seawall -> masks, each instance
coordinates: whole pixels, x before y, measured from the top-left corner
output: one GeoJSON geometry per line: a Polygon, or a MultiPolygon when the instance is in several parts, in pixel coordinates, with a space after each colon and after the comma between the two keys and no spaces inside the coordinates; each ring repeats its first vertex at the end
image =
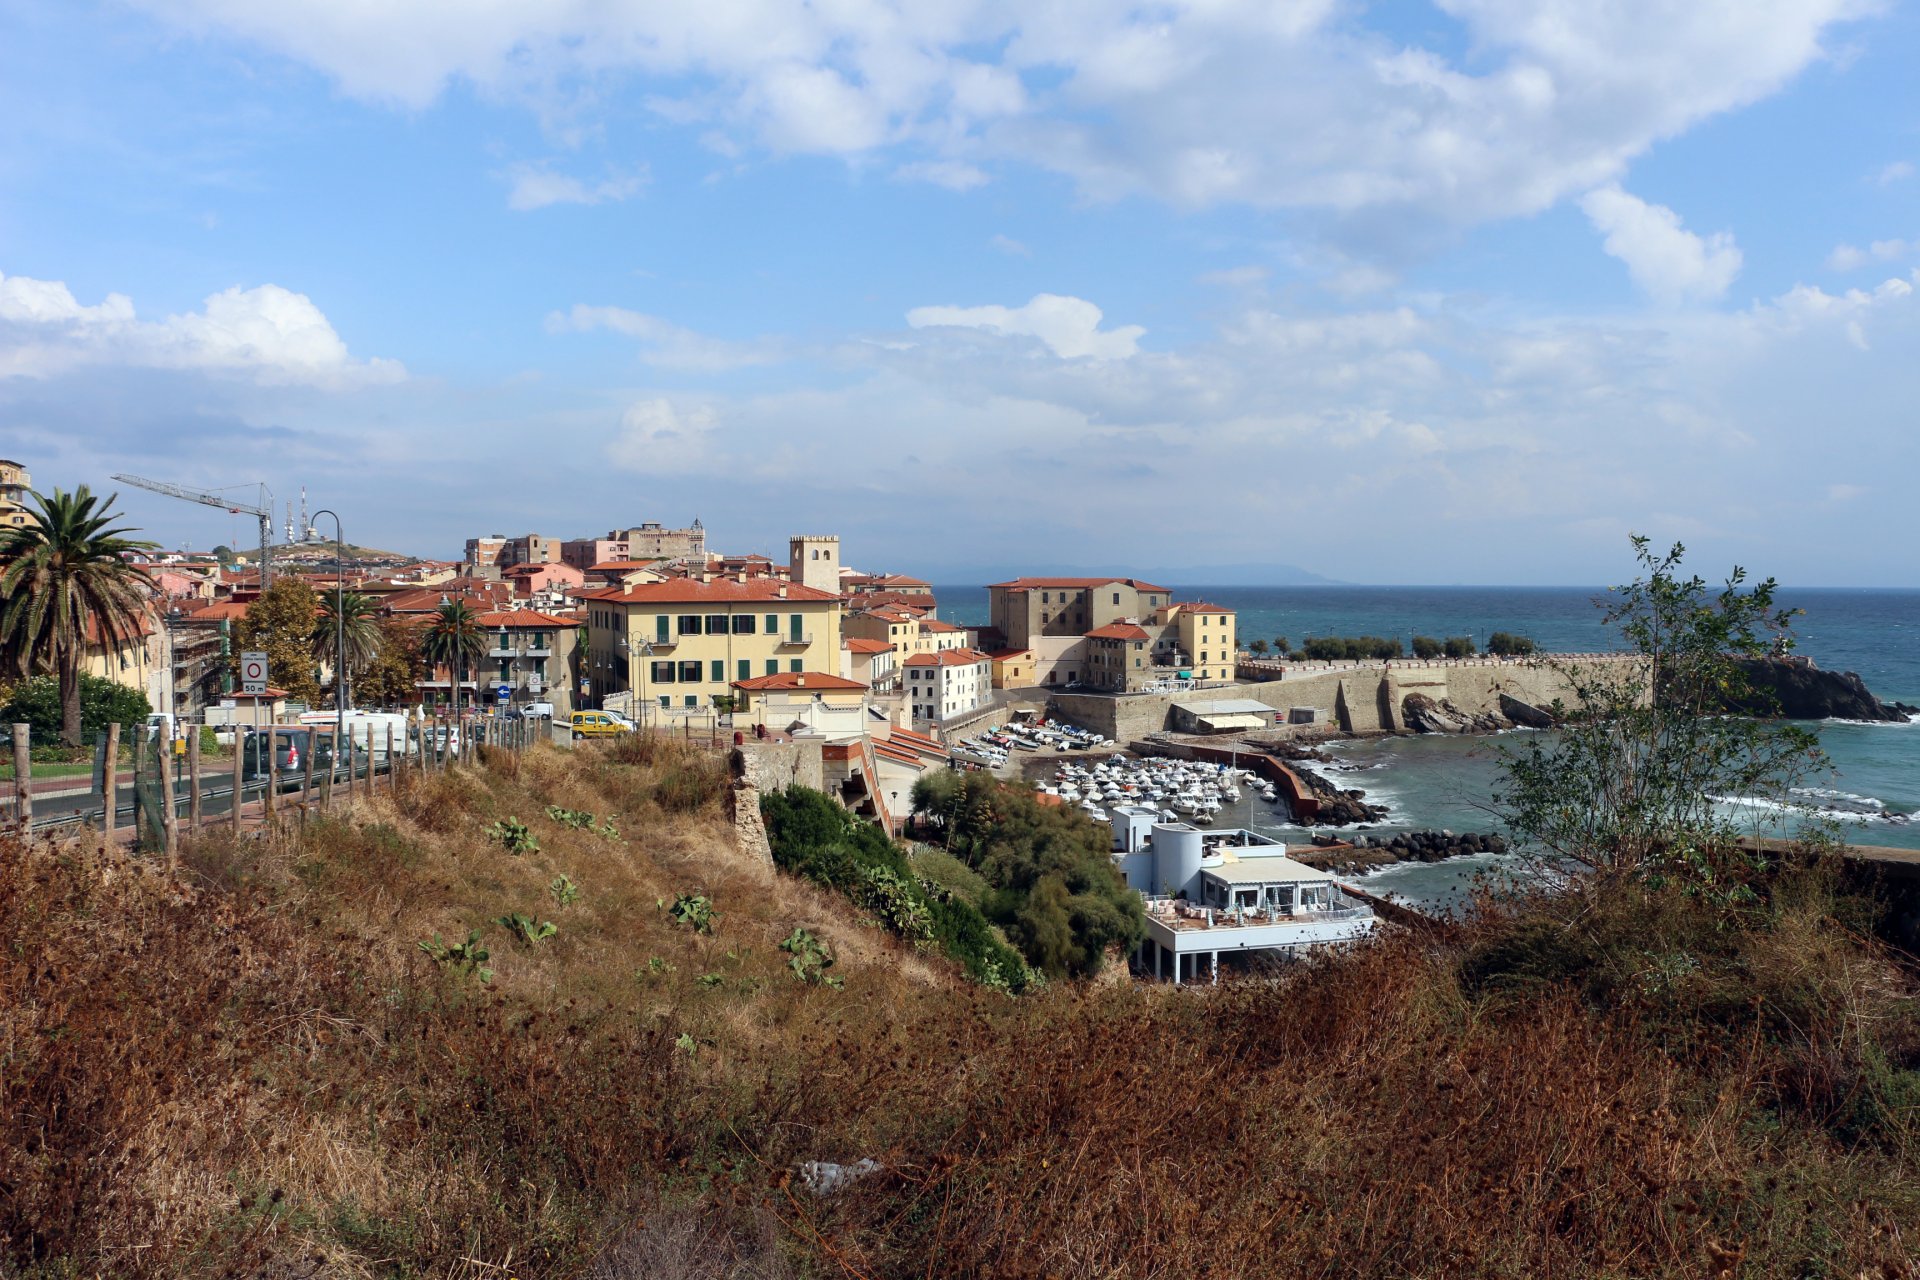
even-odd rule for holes
{"type": "MultiPolygon", "coordinates": [[[[1057,692],[1049,698],[1051,709],[1068,720],[1123,742],[1167,730],[1172,706],[1232,699],[1256,701],[1283,713],[1295,708],[1311,708],[1320,720],[1355,735],[1403,733],[1402,702],[1411,692],[1448,702],[1469,715],[1502,714],[1501,695],[1538,708],[1574,699],[1570,681],[1561,671],[1531,661],[1480,659],[1450,661],[1406,660],[1350,666],[1267,667],[1242,667],[1278,677],[1176,693],[1117,695],[1057,692]]],[[[1611,655],[1555,656],[1552,661],[1564,664],[1614,663],[1625,659],[1611,655]]]]}

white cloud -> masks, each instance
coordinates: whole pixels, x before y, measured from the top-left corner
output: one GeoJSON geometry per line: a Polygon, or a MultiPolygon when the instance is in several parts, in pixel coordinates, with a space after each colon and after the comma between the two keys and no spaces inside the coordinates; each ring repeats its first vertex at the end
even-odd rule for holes
{"type": "Polygon", "coordinates": [[[644,174],[611,175],[597,184],[589,185],[581,179],[557,172],[543,165],[517,165],[507,171],[505,176],[511,185],[508,197],[508,206],[515,211],[530,211],[558,204],[578,204],[589,205],[626,200],[639,192],[647,182],[644,174]]]}
{"type": "Polygon", "coordinates": [[[991,180],[984,171],[973,165],[951,160],[939,160],[908,163],[895,170],[895,176],[903,180],[926,182],[955,191],[968,191],[987,184],[991,180]]]}
{"type": "Polygon", "coordinates": [[[718,413],[709,405],[697,404],[682,408],[663,398],[651,398],[634,402],[622,413],[618,433],[606,448],[609,459],[622,468],[650,474],[677,475],[708,473],[723,469],[726,461],[715,452],[715,438],[719,422],[718,413]]]}
{"type": "Polygon", "coordinates": [[[1259,265],[1243,265],[1204,273],[1199,278],[1199,282],[1233,288],[1253,288],[1264,284],[1271,274],[1267,268],[1259,265]]]}
{"type": "Polygon", "coordinates": [[[1031,257],[1031,252],[1028,246],[1017,240],[1002,234],[995,234],[988,240],[989,246],[1008,256],[1031,257]]]}
{"type": "Polygon", "coordinates": [[[1847,502],[1864,495],[1870,491],[1865,486],[1849,483],[1835,483],[1827,486],[1826,495],[1829,501],[1836,502],[1847,502]]]}
{"type": "Polygon", "coordinates": [[[1864,251],[1851,244],[1840,244],[1830,253],[1827,262],[1831,269],[1843,272],[1855,270],[1872,262],[1889,263],[1899,261],[1920,252],[1920,240],[1890,239],[1872,241],[1864,251]]]}
{"type": "Polygon", "coordinates": [[[1881,168],[1873,177],[1874,184],[1881,186],[1887,186],[1914,176],[1916,170],[1914,164],[1905,160],[1890,162],[1881,168]]]}
{"type": "Polygon", "coordinates": [[[784,151],[859,156],[889,150],[900,173],[965,187],[980,181],[985,161],[1011,159],[1065,174],[1098,199],[1143,192],[1190,207],[1230,201],[1275,208],[1412,211],[1455,225],[1535,211],[1618,178],[1632,157],[1708,117],[1765,98],[1823,56],[1835,25],[1876,11],[1873,0],[1439,0],[1458,30],[1445,48],[1411,47],[1361,25],[1364,11],[1339,0],[1173,0],[1165,5],[1006,5],[1003,0],[796,5],[769,0],[678,6],[647,0],[493,0],[483,5],[370,4],[320,0],[134,0],[190,30],[236,35],[321,68],[352,95],[422,108],[456,80],[537,107],[545,121],[596,111],[623,80],[639,80],[661,117],[703,132],[784,151]]]}
{"type": "Polygon", "coordinates": [[[324,315],[308,297],[269,283],[248,290],[235,286],[209,296],[201,310],[147,322],[137,318],[132,300],[115,292],[93,306],[81,304],[64,283],[0,274],[0,377],[48,378],[88,365],[207,371],[242,376],[264,385],[306,385],[331,388],[400,381],[407,375],[399,362],[382,359],[356,361],[324,315]]]}
{"type": "Polygon", "coordinates": [[[971,307],[931,306],[915,308],[907,313],[907,322],[912,328],[951,327],[982,329],[999,335],[1037,338],[1061,359],[1091,358],[1099,361],[1129,358],[1138,352],[1138,340],[1146,331],[1137,325],[1108,330],[1099,329],[1104,314],[1094,303],[1075,297],[1042,293],[1017,308],[993,305],[971,307]]]}
{"type": "Polygon", "coordinates": [[[1623,262],[1636,285],[1660,302],[1671,305],[1687,301],[1716,299],[1723,296],[1740,270],[1743,258],[1731,235],[1722,231],[1705,238],[1684,230],[1678,215],[1664,206],[1649,204],[1613,185],[1587,193],[1580,205],[1597,231],[1604,235],[1604,251],[1623,262]]]}
{"type": "Polygon", "coordinates": [[[551,333],[584,332],[606,329],[637,340],[643,345],[642,358],[651,365],[679,370],[710,373],[775,363],[787,358],[784,344],[770,340],[742,343],[711,337],[677,325],[661,318],[618,307],[576,305],[566,312],[553,312],[546,318],[546,328],[551,333]]]}

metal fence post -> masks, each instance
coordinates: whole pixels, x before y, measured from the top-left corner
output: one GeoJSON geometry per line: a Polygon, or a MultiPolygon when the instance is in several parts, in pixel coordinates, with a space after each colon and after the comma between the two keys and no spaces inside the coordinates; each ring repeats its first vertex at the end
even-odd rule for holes
{"type": "Polygon", "coordinates": [[[159,774],[162,819],[160,825],[162,850],[170,870],[177,869],[177,818],[175,806],[175,788],[170,756],[171,739],[156,732],[154,736],[159,774]]]}
{"type": "Polygon", "coordinates": [[[231,774],[232,778],[232,791],[230,799],[230,823],[232,832],[237,836],[241,829],[244,788],[243,751],[244,741],[239,724],[235,723],[232,728],[233,753],[231,774]]]}
{"type": "Polygon", "coordinates": [[[202,821],[201,756],[201,731],[197,728],[190,728],[190,735],[186,741],[186,749],[189,801],[189,830],[196,833],[200,830],[202,821]]]}

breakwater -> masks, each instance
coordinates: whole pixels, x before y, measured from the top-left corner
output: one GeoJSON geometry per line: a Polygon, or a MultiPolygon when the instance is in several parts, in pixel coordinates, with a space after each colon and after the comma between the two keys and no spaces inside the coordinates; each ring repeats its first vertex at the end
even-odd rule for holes
{"type": "Polygon", "coordinates": [[[1415,708],[1432,708],[1464,724],[1497,716],[1516,723],[1515,705],[1535,712],[1573,697],[1566,670],[1590,664],[1630,661],[1618,654],[1552,655],[1551,666],[1532,661],[1487,659],[1443,660],[1399,660],[1361,664],[1242,663],[1238,671],[1247,678],[1234,683],[1168,693],[1110,694],[1056,691],[1048,698],[1051,712],[1122,742],[1172,730],[1174,709],[1227,700],[1250,700],[1275,710],[1283,721],[1298,712],[1343,733],[1358,736],[1418,731],[1423,725],[1408,722],[1408,695],[1418,695],[1415,708]]]}

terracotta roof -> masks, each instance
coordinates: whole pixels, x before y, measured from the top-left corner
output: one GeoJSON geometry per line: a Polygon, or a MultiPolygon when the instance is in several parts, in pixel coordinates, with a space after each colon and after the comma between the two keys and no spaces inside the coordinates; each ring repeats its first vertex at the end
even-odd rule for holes
{"type": "Polygon", "coordinates": [[[566,628],[575,625],[567,619],[533,610],[497,611],[480,614],[476,621],[480,626],[492,629],[543,629],[566,628]]]}
{"type": "Polygon", "coordinates": [[[610,560],[596,563],[589,567],[591,571],[629,571],[643,569],[651,569],[665,559],[665,556],[647,559],[610,560]]]}
{"type": "Polygon", "coordinates": [[[214,603],[188,613],[186,617],[189,621],[214,622],[225,620],[238,620],[246,616],[248,605],[228,600],[214,603]]]}
{"type": "Polygon", "coordinates": [[[953,623],[935,619],[923,619],[920,624],[922,632],[950,633],[961,632],[965,629],[953,623]]]}
{"type": "Polygon", "coordinates": [[[1086,632],[1086,638],[1095,639],[1128,640],[1144,640],[1149,638],[1149,633],[1137,625],[1126,623],[1115,623],[1086,632]]]}
{"type": "Polygon", "coordinates": [[[994,661],[1004,661],[1031,655],[1033,651],[1029,649],[1009,649],[989,653],[989,658],[994,661]]]}
{"type": "Polygon", "coordinates": [[[861,637],[845,637],[842,642],[842,648],[851,652],[875,654],[894,650],[895,646],[885,641],[874,640],[861,637]]]}
{"type": "Polygon", "coordinates": [[[905,660],[904,665],[917,667],[938,665],[942,666],[969,665],[987,661],[987,656],[969,648],[960,648],[931,653],[921,653],[910,656],[905,660]]]}
{"type": "Polygon", "coordinates": [[[772,691],[804,689],[810,691],[865,691],[870,686],[858,681],[818,672],[784,672],[732,682],[732,687],[749,691],[772,691]]]}
{"type": "Polygon", "coordinates": [[[1022,577],[1002,583],[989,584],[991,588],[1002,588],[1015,591],[1049,588],[1086,589],[1104,586],[1114,583],[1122,583],[1140,591],[1171,593],[1169,588],[1133,579],[1117,577],[1022,577]]]}
{"type": "Polygon", "coordinates": [[[863,591],[856,594],[853,599],[858,606],[872,608],[887,606],[923,613],[932,609],[936,602],[931,594],[910,593],[894,591],[863,591]]]}
{"type": "Polygon", "coordinates": [[[916,616],[904,610],[883,607],[863,610],[859,611],[865,615],[893,623],[906,623],[918,621],[916,616]]]}
{"type": "Polygon", "coordinates": [[[1172,607],[1188,611],[1197,611],[1227,613],[1236,613],[1234,609],[1208,602],[1193,601],[1191,602],[1176,602],[1172,607]]]}
{"type": "Polygon", "coordinates": [[[685,579],[584,593],[583,599],[624,604],[671,603],[802,603],[839,601],[838,594],[769,578],[749,578],[743,582],[721,577],[708,582],[685,579]]]}

